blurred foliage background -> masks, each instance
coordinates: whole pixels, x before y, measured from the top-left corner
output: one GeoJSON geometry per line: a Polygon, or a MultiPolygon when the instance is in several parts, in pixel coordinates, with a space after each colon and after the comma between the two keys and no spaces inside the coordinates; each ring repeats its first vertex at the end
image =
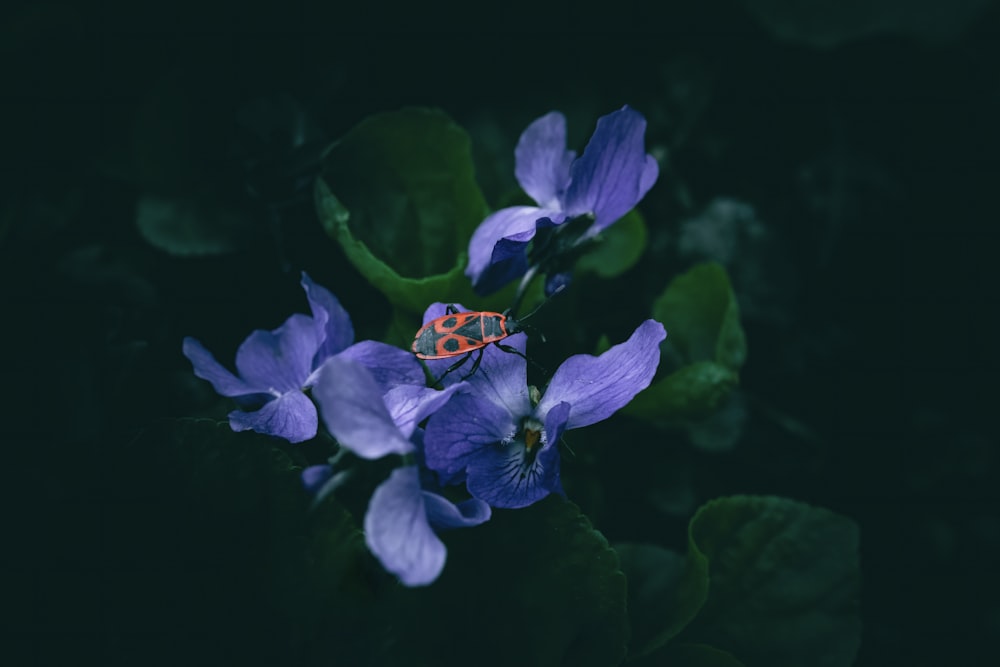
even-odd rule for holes
{"type": "MultiPolygon", "coordinates": [[[[136,434],[166,417],[202,414],[216,401],[180,354],[181,337],[196,334],[225,361],[251,328],[274,326],[304,305],[296,277],[301,268],[335,291],[354,318],[359,338],[381,338],[392,323],[387,303],[350,265],[318,223],[310,183],[321,149],[370,114],[414,104],[441,108],[471,134],[478,179],[491,207],[508,204],[514,187],[512,146],[528,121],[554,108],[568,114],[571,146],[581,147],[597,117],[628,102],[648,118],[647,144],[662,163],[660,180],[640,206],[647,223],[648,253],[620,281],[580,280],[587,313],[564,328],[554,307],[544,326],[562,348],[593,350],[601,334],[622,341],[672,277],[704,258],[726,266],[739,303],[750,351],[736,392],[715,419],[690,424],[668,451],[620,451],[617,474],[640,480],[613,499],[588,497],[585,483],[572,496],[611,541],[655,540],[667,528],[680,536],[695,507],[726,493],[778,493],[855,518],[861,528],[864,632],[857,664],[978,664],[1000,626],[1000,586],[991,574],[1000,555],[996,397],[995,289],[988,277],[998,241],[995,219],[1000,105],[1000,8],[987,0],[792,3],[778,0],[517,4],[365,8],[361,3],[131,3],[110,0],[98,3],[9,3],[0,11],[1,97],[0,280],[4,322],[6,574],[3,634],[23,665],[99,660],[106,664],[288,662],[276,637],[294,636],[297,626],[248,583],[266,571],[271,557],[259,526],[225,522],[226,489],[213,511],[177,454],[136,446],[136,434]],[[628,521],[648,504],[662,512],[660,525],[628,521]],[[652,484],[635,460],[665,457],[652,484]]],[[[629,423],[607,423],[607,442],[624,442],[629,423]]]]}

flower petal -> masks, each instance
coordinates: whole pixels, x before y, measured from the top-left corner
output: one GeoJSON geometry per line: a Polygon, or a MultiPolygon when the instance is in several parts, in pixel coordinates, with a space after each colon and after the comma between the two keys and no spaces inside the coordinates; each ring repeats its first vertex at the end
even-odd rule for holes
{"type": "Polygon", "coordinates": [[[495,290],[526,271],[527,261],[523,251],[525,246],[535,235],[537,220],[548,217],[558,224],[566,218],[559,211],[527,206],[518,206],[499,210],[487,217],[473,233],[469,246],[469,258],[465,273],[471,279],[478,293],[485,294],[495,290]]]}
{"type": "Polygon", "coordinates": [[[272,331],[256,330],[241,344],[236,356],[236,368],[246,382],[261,391],[269,391],[274,394],[303,389],[312,369],[312,361],[322,342],[322,334],[313,318],[302,314],[291,315],[282,326],[272,331]]]}
{"type": "Polygon", "coordinates": [[[647,154],[645,163],[640,177],[639,192],[639,200],[641,200],[657,181],[659,173],[659,167],[655,158],[651,155],[647,154]]]}
{"type": "Polygon", "coordinates": [[[583,154],[571,167],[571,182],[566,195],[565,211],[572,217],[589,213],[595,215],[595,222],[588,234],[593,234],[615,222],[636,205],[656,180],[658,169],[654,160],[646,154],[644,146],[645,120],[641,114],[627,106],[599,119],[595,130],[583,154]]]}
{"type": "Polygon", "coordinates": [[[342,355],[336,355],[325,362],[317,375],[316,383],[313,388],[313,395],[326,427],[342,446],[364,458],[375,459],[392,453],[403,454],[413,451],[413,445],[398,429],[383,400],[383,391],[368,370],[356,361],[347,358],[342,355]]]}
{"type": "Polygon", "coordinates": [[[400,385],[391,389],[384,394],[383,401],[392,419],[403,436],[410,438],[419,423],[435,412],[449,400],[456,390],[465,388],[464,384],[459,383],[450,386],[442,391],[421,386],[409,385],[400,385]]]}
{"type": "MultiPolygon", "coordinates": [[[[521,416],[530,415],[531,407],[527,384],[527,363],[523,357],[505,351],[493,345],[486,347],[478,372],[465,380],[471,392],[502,407],[510,414],[521,416]]],[[[504,339],[503,344],[508,345],[523,354],[526,348],[527,334],[519,333],[504,339]]]]}
{"type": "Polygon", "coordinates": [[[566,428],[571,429],[589,425],[605,419],[624,406],[640,391],[647,388],[654,375],[660,359],[659,343],[665,339],[666,333],[661,323],[651,319],[641,324],[627,341],[612,347],[599,356],[575,355],[567,359],[554,374],[536,410],[536,414],[546,414],[560,402],[569,402],[571,409],[566,428]]]}
{"type": "Polygon", "coordinates": [[[557,442],[547,441],[532,462],[527,460],[528,454],[523,443],[515,441],[504,446],[496,445],[482,449],[467,467],[467,488],[472,495],[497,508],[519,508],[533,504],[559,488],[559,454],[557,442]]]}
{"type": "Polygon", "coordinates": [[[341,352],[339,356],[351,359],[365,366],[381,387],[386,390],[398,385],[407,384],[424,386],[426,379],[419,362],[410,351],[376,341],[366,340],[352,345],[341,352]]]}
{"type": "Polygon", "coordinates": [[[420,486],[417,466],[407,466],[393,470],[388,479],[377,488],[371,498],[364,521],[365,537],[368,547],[388,571],[394,574],[407,586],[420,586],[432,583],[443,569],[446,558],[446,548],[430,526],[425,508],[424,495],[420,486]]]}
{"type": "Polygon", "coordinates": [[[314,283],[307,273],[303,271],[301,284],[306,293],[314,319],[324,334],[324,339],[315,357],[313,367],[315,368],[332,355],[340,352],[349,346],[354,340],[354,329],[349,315],[334,295],[327,289],[314,283]]]}
{"type": "Polygon", "coordinates": [[[515,175],[523,190],[529,195],[542,207],[559,208],[561,200],[570,177],[570,166],[575,156],[575,152],[566,150],[566,120],[564,114],[553,111],[533,121],[521,135],[515,150],[515,175]]]}
{"type": "Polygon", "coordinates": [[[424,432],[424,454],[427,467],[448,476],[458,473],[477,458],[483,451],[513,437],[517,429],[516,417],[500,406],[471,394],[457,394],[442,408],[431,416],[424,432]]]}
{"type": "Polygon", "coordinates": [[[312,439],[317,434],[318,422],[315,406],[302,392],[296,390],[287,392],[274,400],[267,402],[259,410],[252,412],[234,411],[229,414],[230,426],[236,432],[249,430],[282,438],[292,443],[297,443],[312,439]]]}
{"type": "Polygon", "coordinates": [[[491,509],[488,504],[474,497],[456,504],[435,493],[423,491],[426,514],[430,525],[436,530],[442,530],[480,525],[489,519],[491,515],[491,509]]]}
{"type": "Polygon", "coordinates": [[[223,396],[231,397],[259,393],[260,389],[249,386],[244,380],[238,377],[222,366],[206,348],[197,340],[191,337],[184,337],[182,348],[183,353],[192,364],[196,376],[210,382],[217,393],[223,396]]]}

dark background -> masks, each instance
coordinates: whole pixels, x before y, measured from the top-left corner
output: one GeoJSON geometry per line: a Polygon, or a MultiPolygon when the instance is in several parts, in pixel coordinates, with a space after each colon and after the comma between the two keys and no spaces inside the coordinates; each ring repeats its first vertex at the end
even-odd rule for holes
{"type": "MultiPolygon", "coordinates": [[[[21,5],[2,9],[2,200],[0,204],[0,293],[3,299],[7,528],[3,633],[22,665],[57,661],[154,664],[166,646],[196,646],[208,634],[234,627],[282,627],[245,586],[246,565],[219,566],[201,603],[171,593],[191,575],[166,549],[190,550],[202,537],[197,508],[176,505],[170,491],[183,482],[157,454],[131,447],[136,431],[159,418],[194,414],[213,400],[180,354],[180,338],[195,334],[226,361],[247,332],[301,309],[297,271],[306,267],[318,282],[334,286],[364,337],[377,337],[388,319],[385,303],[349,266],[318,226],[308,198],[247,196],[250,168],[282,154],[281,142],[254,136],[238,123],[240,109],[259,98],[292,98],[315,119],[314,137],[335,139],[368,114],[409,105],[440,106],[471,131],[481,164],[489,165],[490,135],[502,153],[529,120],[555,107],[568,111],[572,145],[582,146],[595,117],[629,102],[650,119],[647,141],[670,157],[657,186],[644,203],[654,260],[688,217],[719,195],[749,202],[776,242],[758,261],[764,311],[745,312],[750,355],[741,379],[752,409],[739,446],[724,454],[698,454],[700,494],[747,492],[786,495],[847,514],[861,526],[864,634],[858,664],[985,664],[990,638],[1000,632],[1000,581],[992,574],[1000,555],[997,479],[995,288],[987,270],[996,251],[997,120],[1000,116],[1000,11],[993,2],[971,9],[944,3],[875,3],[879,11],[825,5],[797,16],[779,8],[770,22],[738,1],[714,0],[649,9],[646,3],[440,8],[356,8],[315,4],[175,3],[150,9],[123,2],[21,5]],[[157,189],[220,202],[247,219],[236,252],[213,258],[178,258],[148,244],[135,226],[136,198],[157,189]]],[[[663,289],[649,261],[633,273],[636,305],[663,289]]],[[[491,205],[510,181],[509,164],[480,170],[491,205]]],[[[595,295],[595,317],[615,313],[621,286],[595,295]]]]}

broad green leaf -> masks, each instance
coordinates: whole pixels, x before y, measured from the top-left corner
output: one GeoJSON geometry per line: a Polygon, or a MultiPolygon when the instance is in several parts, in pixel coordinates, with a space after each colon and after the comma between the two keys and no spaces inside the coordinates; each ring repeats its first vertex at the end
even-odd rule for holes
{"type": "Polygon", "coordinates": [[[707,563],[698,551],[692,550],[690,558],[655,545],[643,544],[620,544],[615,547],[628,580],[629,602],[629,615],[632,633],[629,654],[633,658],[645,655],[661,647],[680,632],[696,615],[704,602],[708,591],[707,563]]]}
{"type": "Polygon", "coordinates": [[[616,554],[575,505],[555,494],[527,508],[516,510],[495,510],[493,518],[482,526],[448,532],[443,536],[448,546],[448,559],[442,576],[431,587],[403,590],[386,604],[397,619],[394,636],[379,664],[410,665],[418,655],[434,665],[528,666],[569,665],[584,667],[621,664],[629,638],[626,611],[626,582],[616,554]],[[414,623],[414,619],[428,617],[437,631],[428,631],[427,623],[414,623]]]}
{"type": "Polygon", "coordinates": [[[707,416],[718,408],[738,383],[738,374],[729,368],[711,361],[701,361],[683,367],[651,385],[639,394],[624,409],[625,413],[651,422],[661,426],[672,426],[689,419],[698,419],[707,416]]]}
{"type": "Polygon", "coordinates": [[[581,272],[592,272],[603,278],[610,278],[622,274],[636,263],[646,248],[647,234],[645,220],[638,210],[634,209],[601,233],[593,250],[583,255],[576,264],[576,269],[581,272]]]}
{"type": "Polygon", "coordinates": [[[734,496],[714,500],[701,507],[690,523],[691,546],[707,560],[710,585],[707,603],[682,636],[685,641],[702,642],[732,653],[749,667],[846,667],[852,665],[860,643],[861,621],[859,611],[860,584],[858,527],[854,521],[824,509],[783,498],[763,496],[734,496]]]}
{"type": "Polygon", "coordinates": [[[653,317],[663,323],[668,332],[667,342],[677,350],[684,362],[714,361],[736,371],[741,367],[746,358],[746,341],[739,319],[739,310],[725,269],[719,264],[712,262],[698,265],[673,280],[653,305],[653,317]]]}
{"type": "Polygon", "coordinates": [[[376,115],[361,122],[331,148],[325,157],[322,177],[317,181],[316,202],[319,217],[328,235],[340,243],[351,263],[396,306],[411,312],[421,312],[432,301],[458,301],[471,305],[478,302],[464,273],[468,240],[489,211],[475,180],[468,135],[440,110],[410,108],[376,115]]]}
{"type": "Polygon", "coordinates": [[[653,305],[653,317],[664,324],[668,334],[663,351],[672,351],[682,364],[680,368],[653,383],[625,408],[628,413],[664,427],[676,426],[692,420],[705,418],[718,408],[738,383],[738,371],[746,358],[746,341],[739,319],[739,310],[725,269],[717,263],[706,263],[697,266],[674,279],[653,305]]]}

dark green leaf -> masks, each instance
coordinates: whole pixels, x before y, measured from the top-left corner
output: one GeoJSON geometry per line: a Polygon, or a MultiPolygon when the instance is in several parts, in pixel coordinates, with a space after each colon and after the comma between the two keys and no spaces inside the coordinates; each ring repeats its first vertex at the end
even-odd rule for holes
{"type": "Polygon", "coordinates": [[[673,280],[653,305],[653,317],[663,323],[668,333],[667,343],[679,352],[683,362],[714,361],[737,371],[745,361],[746,353],[745,337],[739,321],[739,310],[725,269],[715,262],[698,265],[673,280]]]}
{"type": "Polygon", "coordinates": [[[641,544],[620,544],[615,547],[628,580],[629,602],[629,615],[632,631],[629,654],[633,657],[645,655],[664,645],[684,628],[698,612],[705,600],[708,589],[707,563],[698,551],[692,550],[692,558],[687,559],[680,554],[655,545],[641,544]]]}
{"type": "Polygon", "coordinates": [[[639,394],[624,409],[625,413],[641,418],[661,426],[671,426],[688,419],[697,419],[707,416],[717,409],[738,383],[738,375],[728,367],[709,361],[702,361],[685,366],[656,382],[639,394]]]}
{"type": "Polygon", "coordinates": [[[708,601],[683,635],[685,640],[702,642],[727,650],[750,667],[797,667],[803,665],[838,667],[852,665],[860,642],[858,528],[854,521],[827,510],[783,498],[758,496],[735,496],[710,501],[697,512],[690,524],[691,545],[707,559],[710,582],[708,601]]]}
{"type": "Polygon", "coordinates": [[[584,272],[592,272],[603,278],[610,278],[622,274],[634,265],[639,259],[646,247],[647,235],[645,220],[638,210],[634,209],[601,233],[594,249],[582,256],[576,265],[577,270],[584,272]]]}
{"type": "Polygon", "coordinates": [[[463,272],[470,235],[489,212],[475,180],[468,136],[445,113],[436,110],[411,108],[372,116],[355,127],[326,153],[322,177],[317,181],[316,206],[326,232],[341,244],[353,265],[396,306],[418,314],[432,301],[458,301],[468,304],[477,301],[463,272]]]}
{"type": "Polygon", "coordinates": [[[621,664],[629,638],[626,610],[626,583],[615,552],[573,504],[555,494],[530,507],[518,510],[496,510],[492,519],[482,526],[447,533],[448,561],[440,579],[428,588],[404,590],[387,603],[397,618],[396,642],[388,647],[379,664],[413,665],[413,656],[434,656],[433,664],[447,665],[592,666],[621,664]],[[437,632],[427,632],[427,625],[413,622],[431,611],[437,632]]]}

